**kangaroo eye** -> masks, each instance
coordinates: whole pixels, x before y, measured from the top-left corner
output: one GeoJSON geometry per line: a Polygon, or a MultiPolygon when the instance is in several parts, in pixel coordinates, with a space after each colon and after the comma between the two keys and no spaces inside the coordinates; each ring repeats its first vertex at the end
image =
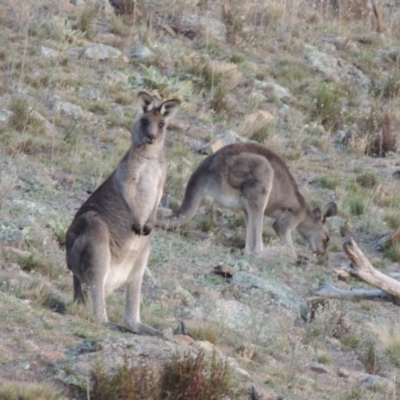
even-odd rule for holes
{"type": "Polygon", "coordinates": [[[165,124],[162,122],[159,123],[159,128],[163,128],[165,124]]]}
{"type": "Polygon", "coordinates": [[[142,119],[141,122],[143,126],[147,126],[149,122],[147,119],[142,119]]]}

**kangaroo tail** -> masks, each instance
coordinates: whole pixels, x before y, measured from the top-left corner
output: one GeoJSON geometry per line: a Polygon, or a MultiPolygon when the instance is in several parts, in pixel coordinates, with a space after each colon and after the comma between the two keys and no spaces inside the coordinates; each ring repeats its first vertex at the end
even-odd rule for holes
{"type": "Polygon", "coordinates": [[[196,171],[191,177],[186,188],[184,198],[180,207],[175,213],[170,216],[157,221],[155,225],[164,229],[172,229],[186,224],[192,219],[199,207],[203,196],[202,190],[204,185],[202,184],[202,180],[200,176],[197,176],[196,171]]]}

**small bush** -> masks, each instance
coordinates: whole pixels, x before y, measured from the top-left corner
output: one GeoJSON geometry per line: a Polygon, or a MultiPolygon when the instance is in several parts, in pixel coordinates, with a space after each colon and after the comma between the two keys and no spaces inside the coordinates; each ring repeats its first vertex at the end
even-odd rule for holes
{"type": "Polygon", "coordinates": [[[266,124],[261,125],[258,129],[255,130],[250,139],[255,141],[259,143],[265,143],[271,136],[271,129],[270,125],[266,123],[266,124]]]}
{"type": "Polygon", "coordinates": [[[197,340],[204,340],[209,342],[215,345],[221,341],[222,335],[221,330],[219,326],[210,324],[205,324],[207,325],[202,325],[194,327],[191,327],[187,329],[190,336],[197,340]]]}
{"type": "Polygon", "coordinates": [[[97,15],[98,9],[96,6],[88,5],[83,8],[78,17],[78,19],[74,28],[82,32],[87,38],[91,39],[96,36],[96,32],[93,23],[94,20],[97,15]]]}
{"type": "Polygon", "coordinates": [[[317,178],[313,179],[312,183],[319,187],[334,190],[339,186],[340,182],[338,178],[333,176],[322,176],[317,178]]]}
{"type": "Polygon", "coordinates": [[[376,375],[380,372],[381,368],[379,356],[377,351],[375,342],[372,340],[368,340],[361,345],[362,350],[359,358],[363,364],[367,373],[376,375]]]}
{"type": "Polygon", "coordinates": [[[398,262],[400,261],[400,243],[397,243],[393,245],[386,248],[384,252],[385,256],[388,257],[391,261],[398,262]]]}
{"type": "Polygon", "coordinates": [[[376,187],[378,183],[378,179],[376,175],[372,173],[365,173],[356,177],[356,181],[360,186],[371,189],[372,188],[376,187]]]}
{"type": "Polygon", "coordinates": [[[313,114],[318,120],[320,124],[324,125],[325,128],[335,130],[340,128],[343,122],[344,118],[342,114],[343,100],[347,95],[346,91],[339,85],[332,83],[321,82],[317,87],[313,95],[314,101],[313,110],[313,114]]]}
{"type": "Polygon", "coordinates": [[[308,312],[307,318],[309,323],[307,324],[303,339],[304,344],[309,344],[318,337],[332,337],[338,328],[338,325],[341,321],[343,317],[343,311],[338,308],[337,305],[332,302],[322,302],[318,303],[312,304],[308,312]]]}
{"type": "Polygon", "coordinates": [[[365,196],[360,193],[356,193],[352,194],[349,193],[344,199],[343,202],[343,206],[349,210],[350,214],[354,216],[358,216],[364,214],[365,208],[365,196]]]}
{"type": "Polygon", "coordinates": [[[390,210],[386,211],[383,217],[384,222],[387,224],[388,228],[393,229],[398,229],[400,226],[400,215],[398,211],[399,210],[390,210]]]}
{"type": "Polygon", "coordinates": [[[12,113],[9,119],[7,126],[9,128],[15,129],[17,131],[22,132],[39,133],[43,131],[44,127],[44,121],[36,116],[34,112],[26,99],[16,98],[10,103],[9,108],[12,113]]]}
{"type": "Polygon", "coordinates": [[[360,344],[360,340],[357,334],[353,333],[354,332],[350,332],[345,334],[340,338],[341,345],[343,350],[354,350],[358,348],[360,344]]]}
{"type": "Polygon", "coordinates": [[[218,360],[215,351],[209,360],[205,359],[205,354],[201,351],[195,358],[188,352],[181,356],[176,354],[173,358],[171,362],[164,367],[164,375],[162,379],[162,386],[161,398],[167,400],[222,400],[233,393],[235,385],[231,375],[231,370],[227,363],[218,360]]]}
{"type": "Polygon", "coordinates": [[[6,383],[0,382],[0,400],[44,400],[42,399],[50,400],[56,400],[62,397],[60,393],[54,388],[47,384],[37,384],[23,383],[25,384],[17,383],[6,383]]]}
{"type": "Polygon", "coordinates": [[[378,339],[383,346],[384,350],[386,354],[390,359],[394,366],[398,368],[400,367],[400,330],[398,325],[386,326],[384,325],[379,327],[376,331],[378,339]]]}
{"type": "Polygon", "coordinates": [[[196,357],[189,352],[182,355],[175,354],[170,361],[165,363],[159,373],[149,367],[138,367],[130,368],[127,361],[115,374],[110,376],[103,368],[101,362],[97,362],[92,373],[93,388],[89,399],[98,400],[118,400],[122,399],[137,400],[213,400],[222,400],[233,394],[235,387],[230,368],[226,363],[218,360],[214,352],[211,358],[206,359],[204,352],[198,353],[196,357]]]}

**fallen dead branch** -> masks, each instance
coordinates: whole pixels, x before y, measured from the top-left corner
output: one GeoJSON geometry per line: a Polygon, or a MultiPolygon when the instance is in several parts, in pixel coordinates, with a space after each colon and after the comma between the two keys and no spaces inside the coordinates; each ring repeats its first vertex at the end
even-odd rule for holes
{"type": "Polygon", "coordinates": [[[321,289],[313,296],[308,299],[310,301],[331,298],[355,300],[365,299],[369,300],[376,299],[391,302],[400,306],[400,282],[382,273],[374,268],[368,259],[353,240],[350,239],[343,244],[344,250],[351,262],[347,267],[342,268],[343,272],[349,274],[370,285],[375,287],[380,290],[343,290],[338,288],[333,285],[324,282],[321,289]]]}

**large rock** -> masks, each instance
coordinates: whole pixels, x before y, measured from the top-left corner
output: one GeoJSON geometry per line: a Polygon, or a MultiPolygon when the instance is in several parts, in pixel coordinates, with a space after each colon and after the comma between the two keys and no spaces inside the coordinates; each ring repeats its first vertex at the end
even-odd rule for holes
{"type": "Polygon", "coordinates": [[[305,61],[309,66],[323,75],[325,79],[329,79],[346,84],[353,84],[363,94],[367,94],[371,86],[371,83],[369,79],[362,71],[340,58],[329,55],[318,50],[314,46],[307,45],[306,47],[308,51],[305,57],[305,61]]]}
{"type": "Polygon", "coordinates": [[[292,290],[287,286],[281,283],[274,281],[269,281],[250,274],[243,271],[239,271],[233,275],[232,282],[235,285],[239,287],[256,288],[261,289],[267,293],[271,300],[288,308],[294,311],[299,311],[300,306],[304,306],[302,302],[292,290]]]}
{"type": "Polygon", "coordinates": [[[164,362],[170,361],[174,354],[179,354],[181,355],[189,353],[195,358],[200,351],[204,352],[206,358],[212,357],[214,353],[219,361],[228,363],[236,372],[245,376],[246,372],[242,370],[234,359],[225,356],[216,347],[209,343],[200,341],[189,342],[176,337],[169,341],[159,338],[143,336],[130,335],[125,337],[107,337],[96,341],[90,340],[84,341],[81,345],[76,348],[71,350],[67,355],[67,360],[62,362],[57,365],[56,377],[64,383],[68,385],[76,386],[86,390],[90,376],[96,362],[101,362],[104,371],[109,374],[114,373],[126,363],[130,368],[141,367],[161,368],[164,362]]]}
{"type": "Polygon", "coordinates": [[[255,88],[262,90],[269,100],[277,100],[281,101],[285,103],[289,103],[291,101],[292,97],[290,90],[272,81],[262,81],[256,80],[254,84],[255,88]]]}
{"type": "Polygon", "coordinates": [[[220,21],[214,18],[207,16],[201,16],[197,14],[193,13],[183,13],[180,22],[180,26],[184,29],[192,29],[197,31],[199,27],[204,31],[206,35],[225,42],[226,36],[226,28],[224,24],[220,21]]]}

